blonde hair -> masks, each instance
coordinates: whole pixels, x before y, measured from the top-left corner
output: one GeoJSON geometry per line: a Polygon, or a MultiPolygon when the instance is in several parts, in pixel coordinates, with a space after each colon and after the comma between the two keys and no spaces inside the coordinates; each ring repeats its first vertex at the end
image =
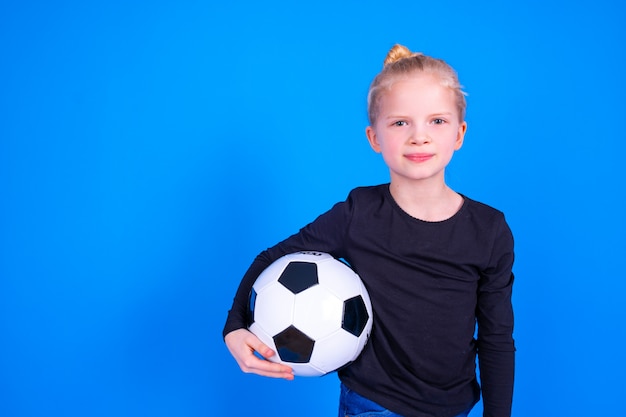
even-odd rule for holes
{"type": "Polygon", "coordinates": [[[413,53],[409,49],[402,45],[396,44],[389,51],[384,61],[384,65],[382,71],[375,77],[370,86],[368,97],[368,115],[371,126],[375,124],[379,108],[382,93],[389,90],[395,81],[401,78],[405,78],[415,73],[427,73],[436,76],[440,81],[442,85],[452,89],[455,94],[457,107],[461,121],[465,119],[466,106],[465,93],[460,85],[456,71],[443,60],[427,56],[421,53],[413,53]]]}

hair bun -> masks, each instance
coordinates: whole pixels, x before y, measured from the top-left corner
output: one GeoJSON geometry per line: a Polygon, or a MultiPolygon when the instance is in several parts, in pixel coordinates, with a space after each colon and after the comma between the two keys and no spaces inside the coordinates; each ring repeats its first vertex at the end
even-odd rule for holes
{"type": "Polygon", "coordinates": [[[413,53],[406,47],[399,44],[395,44],[389,51],[384,61],[384,66],[395,62],[399,60],[404,58],[408,58],[413,56],[424,55],[421,53],[413,53]]]}

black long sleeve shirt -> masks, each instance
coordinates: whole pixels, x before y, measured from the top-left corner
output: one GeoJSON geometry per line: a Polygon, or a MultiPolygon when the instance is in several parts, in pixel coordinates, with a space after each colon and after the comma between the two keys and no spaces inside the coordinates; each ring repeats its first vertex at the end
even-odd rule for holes
{"type": "Polygon", "coordinates": [[[353,189],[346,201],[340,203],[292,236],[258,256],[244,276],[236,295],[224,329],[224,335],[236,329],[245,327],[247,298],[256,277],[270,264],[283,255],[302,250],[322,251],[346,260],[360,276],[368,290],[373,306],[374,322],[369,342],[357,360],[339,372],[340,379],[351,389],[397,413],[409,417],[448,417],[457,415],[479,400],[480,390],[476,375],[476,357],[478,353],[485,417],[509,417],[511,412],[514,371],[513,313],[511,304],[513,252],[513,237],[502,212],[465,197],[461,209],[449,219],[438,222],[426,222],[411,217],[396,204],[386,185],[353,189]]]}

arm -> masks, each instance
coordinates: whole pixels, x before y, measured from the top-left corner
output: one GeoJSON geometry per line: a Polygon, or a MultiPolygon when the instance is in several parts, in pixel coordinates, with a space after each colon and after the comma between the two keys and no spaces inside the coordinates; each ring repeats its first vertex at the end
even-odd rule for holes
{"type": "Polygon", "coordinates": [[[511,413],[515,360],[515,349],[513,337],[513,313],[511,299],[514,278],[512,268],[514,256],[513,251],[513,238],[509,228],[502,217],[500,223],[496,229],[490,264],[482,273],[478,291],[478,305],[477,309],[478,335],[477,345],[484,407],[484,417],[509,417],[511,413]]]}
{"type": "Polygon", "coordinates": [[[246,329],[248,304],[248,298],[253,285],[259,275],[273,262],[284,255],[302,250],[315,250],[331,253],[340,258],[341,254],[338,250],[343,243],[343,230],[340,226],[346,214],[345,203],[339,203],[297,233],[275,246],[264,251],[258,255],[244,276],[239,286],[223,330],[223,336],[229,350],[243,371],[271,377],[293,379],[292,370],[287,366],[268,362],[256,356],[255,352],[264,358],[269,358],[275,353],[254,335],[246,329]]]}
{"type": "Polygon", "coordinates": [[[243,277],[236,294],[223,331],[223,337],[229,351],[236,361],[242,371],[246,373],[252,373],[268,377],[293,380],[294,376],[290,367],[262,359],[255,355],[255,351],[263,358],[267,359],[274,355],[274,351],[264,344],[252,333],[246,329],[248,296],[255,281],[262,271],[273,262],[273,256],[277,259],[282,255],[277,253],[272,256],[274,250],[270,249],[259,254],[243,277]]]}

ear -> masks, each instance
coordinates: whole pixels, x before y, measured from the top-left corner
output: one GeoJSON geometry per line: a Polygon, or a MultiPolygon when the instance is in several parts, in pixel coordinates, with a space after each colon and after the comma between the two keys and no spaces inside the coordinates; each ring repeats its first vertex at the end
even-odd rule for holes
{"type": "Polygon", "coordinates": [[[365,132],[370,145],[375,152],[380,153],[381,151],[380,143],[378,141],[376,133],[373,127],[372,126],[368,126],[365,132]]]}
{"type": "Polygon", "coordinates": [[[462,147],[464,139],[465,134],[467,130],[467,122],[463,121],[459,126],[457,134],[457,138],[455,142],[455,147],[453,149],[458,150],[462,147]]]}

